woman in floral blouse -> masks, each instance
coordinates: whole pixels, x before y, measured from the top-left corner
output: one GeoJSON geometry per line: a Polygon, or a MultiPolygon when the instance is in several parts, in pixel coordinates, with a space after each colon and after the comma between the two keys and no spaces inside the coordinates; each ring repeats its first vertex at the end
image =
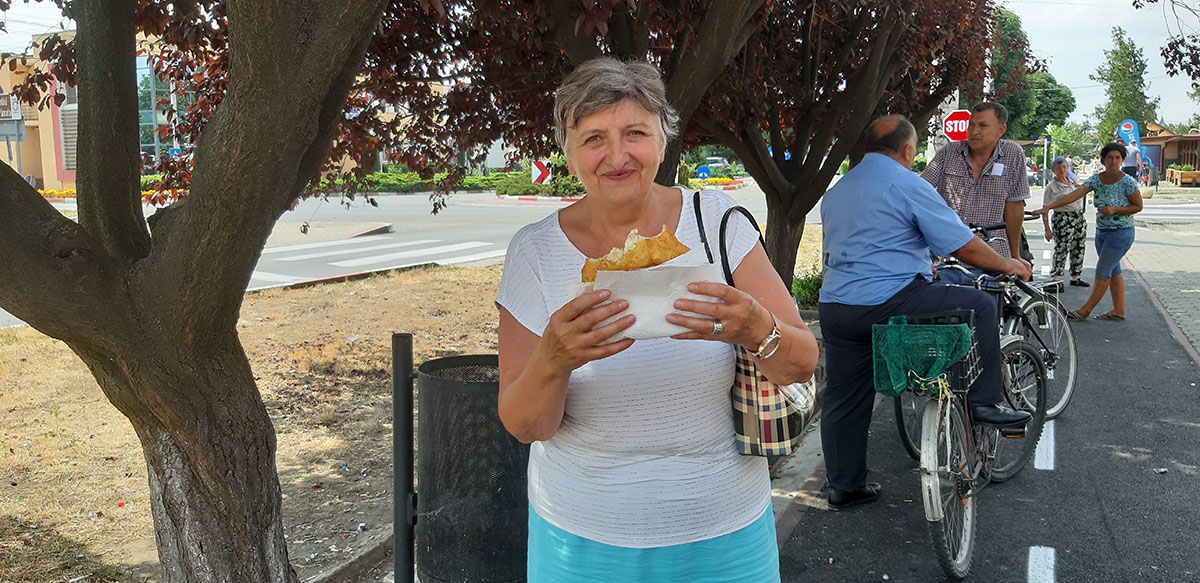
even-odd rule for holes
{"type": "Polygon", "coordinates": [[[1134,227],[1132,215],[1143,210],[1143,201],[1136,181],[1120,170],[1126,150],[1118,143],[1109,143],[1101,149],[1101,159],[1105,168],[1103,172],[1093,175],[1078,189],[1033,212],[1044,215],[1052,209],[1067,205],[1083,197],[1089,192],[1095,192],[1094,204],[1097,208],[1095,245],[1099,256],[1095,271],[1095,282],[1089,297],[1083,306],[1068,313],[1068,317],[1073,320],[1082,320],[1087,318],[1106,293],[1111,291],[1113,310],[1094,317],[1101,320],[1125,320],[1125,287],[1120,262],[1134,241],[1134,227]]]}

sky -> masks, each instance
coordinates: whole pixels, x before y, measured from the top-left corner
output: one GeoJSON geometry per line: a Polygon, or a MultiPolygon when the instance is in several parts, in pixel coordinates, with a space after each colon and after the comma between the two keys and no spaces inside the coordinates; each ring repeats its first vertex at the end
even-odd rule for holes
{"type": "MultiPolygon", "coordinates": [[[[1142,9],[1133,9],[1131,0],[1001,0],[1002,5],[1019,16],[1034,55],[1046,61],[1048,70],[1059,83],[1071,88],[1076,101],[1076,111],[1069,116],[1070,121],[1082,121],[1085,114],[1094,117],[1094,109],[1106,100],[1105,88],[1088,78],[1105,60],[1104,51],[1113,48],[1111,30],[1119,25],[1141,50],[1147,62],[1147,69],[1144,77],[1148,84],[1148,97],[1160,96],[1159,113],[1162,122],[1185,122],[1200,109],[1200,105],[1189,98],[1190,80],[1184,77],[1167,77],[1160,49],[1169,30],[1177,33],[1179,29],[1174,18],[1165,13],[1162,1],[1142,9]]],[[[1194,18],[1184,25],[1200,25],[1194,18]]],[[[1195,0],[1182,0],[1194,4],[1195,0]]]]}
{"type": "MultiPolygon", "coordinates": [[[[1132,8],[1132,0],[999,0],[1003,6],[1020,16],[1034,54],[1047,62],[1048,70],[1059,82],[1071,88],[1078,105],[1069,120],[1081,121],[1106,99],[1105,88],[1088,78],[1104,61],[1104,50],[1112,48],[1111,31],[1114,26],[1121,26],[1143,52],[1149,65],[1145,76],[1149,86],[1148,95],[1160,97],[1159,116],[1165,122],[1184,122],[1200,109],[1200,105],[1189,98],[1190,81],[1181,77],[1167,77],[1160,52],[1163,38],[1171,31],[1179,30],[1173,18],[1165,13],[1162,1],[1140,10],[1132,8]]],[[[0,33],[0,52],[22,52],[29,43],[32,34],[57,30],[64,20],[52,2],[29,2],[15,0],[5,15],[8,33],[0,33]]],[[[1193,20],[1185,24],[1200,26],[1200,22],[1193,20]]],[[[66,20],[68,29],[74,25],[66,20]]],[[[1191,3],[1196,0],[1182,0],[1191,3]]]]}

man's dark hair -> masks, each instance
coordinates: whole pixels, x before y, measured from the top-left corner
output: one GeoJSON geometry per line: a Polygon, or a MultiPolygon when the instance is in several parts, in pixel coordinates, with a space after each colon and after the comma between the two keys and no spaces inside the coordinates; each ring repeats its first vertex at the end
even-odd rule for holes
{"type": "Polygon", "coordinates": [[[906,145],[916,137],[916,130],[909,120],[900,115],[889,115],[877,119],[869,126],[866,137],[864,152],[869,153],[901,153],[906,145]],[[887,131],[881,135],[882,130],[887,131]]]}
{"type": "Polygon", "coordinates": [[[1008,114],[1008,110],[1002,104],[995,102],[986,102],[981,102],[973,106],[972,113],[978,113],[984,111],[993,111],[1000,124],[1007,124],[1008,114]]]}

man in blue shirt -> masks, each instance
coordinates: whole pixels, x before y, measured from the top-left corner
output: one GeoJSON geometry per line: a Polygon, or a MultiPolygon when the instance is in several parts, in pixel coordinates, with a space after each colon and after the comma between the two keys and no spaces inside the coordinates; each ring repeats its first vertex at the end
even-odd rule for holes
{"type": "Polygon", "coordinates": [[[1019,259],[1003,257],[972,233],[930,184],[910,170],[917,146],[916,131],[903,116],[887,116],[875,121],[867,130],[865,158],[824,195],[821,207],[825,277],[820,293],[819,314],[826,352],[827,384],[823,394],[821,429],[831,510],[876,500],[881,490],[879,483],[866,483],[867,436],[874,401],[871,327],[897,314],[924,314],[956,309],[974,309],[976,334],[983,367],[980,377],[968,392],[974,421],[999,425],[1023,424],[1031,415],[1003,406],[997,306],[995,299],[977,289],[933,283],[930,253],[952,256],[977,267],[1030,278],[1030,265],[1019,259]]]}

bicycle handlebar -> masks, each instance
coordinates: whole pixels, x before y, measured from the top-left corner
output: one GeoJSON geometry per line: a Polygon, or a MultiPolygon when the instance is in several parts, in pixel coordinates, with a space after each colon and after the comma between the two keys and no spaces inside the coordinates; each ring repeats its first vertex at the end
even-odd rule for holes
{"type": "MultiPolygon", "coordinates": [[[[967,225],[973,233],[981,234],[989,231],[1006,229],[1006,222],[1001,221],[1001,222],[983,225],[979,225],[968,223],[967,225]]],[[[1041,215],[1025,212],[1023,215],[1023,221],[1040,220],[1041,215]]]]}

